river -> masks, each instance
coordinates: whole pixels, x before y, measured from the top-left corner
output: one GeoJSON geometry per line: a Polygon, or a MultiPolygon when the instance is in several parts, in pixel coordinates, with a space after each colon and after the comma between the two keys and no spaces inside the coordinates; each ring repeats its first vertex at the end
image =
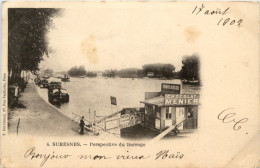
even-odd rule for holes
{"type": "MultiPolygon", "coordinates": [[[[62,82],[62,87],[66,89],[70,96],[70,100],[68,103],[64,103],[59,106],[58,107],[63,114],[71,118],[73,117],[72,113],[75,113],[85,117],[88,121],[89,117],[91,121],[93,121],[94,115],[94,111],[96,111],[97,120],[98,119],[111,114],[123,108],[128,107],[145,107],[140,101],[144,100],[144,92],[159,92],[161,89],[161,83],[169,83],[180,84],[180,80],[164,80],[152,79],[112,78],[71,78],[69,82],[62,82]],[[110,96],[113,96],[117,98],[117,106],[111,104],[110,100],[110,96]],[[90,109],[90,115],[88,114],[90,109]]],[[[191,91],[193,93],[199,93],[199,87],[195,87],[183,86],[182,93],[187,93],[191,91]]],[[[44,99],[48,100],[47,89],[42,89],[38,92],[44,99]]],[[[60,79],[50,78],[49,81],[60,81],[60,79]]]]}

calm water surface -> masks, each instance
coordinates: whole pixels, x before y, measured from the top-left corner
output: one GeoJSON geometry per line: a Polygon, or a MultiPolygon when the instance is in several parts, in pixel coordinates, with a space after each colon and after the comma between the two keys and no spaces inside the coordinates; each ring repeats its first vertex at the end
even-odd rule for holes
{"type": "MultiPolygon", "coordinates": [[[[144,100],[144,92],[159,92],[161,89],[161,83],[171,83],[180,84],[180,80],[167,80],[145,79],[118,78],[71,78],[70,82],[62,82],[62,87],[68,90],[70,97],[70,102],[62,104],[59,108],[65,115],[71,118],[73,117],[72,113],[76,113],[80,115],[84,115],[88,119],[93,120],[94,110],[96,111],[96,115],[99,116],[97,119],[102,118],[102,116],[106,116],[126,107],[145,107],[140,101],[144,100]],[[111,106],[110,100],[110,96],[113,96],[117,98],[117,106],[111,106]],[[90,110],[90,118],[89,115],[89,108],[90,110]]],[[[40,89],[40,94],[44,99],[48,99],[47,93],[47,89],[40,89]]],[[[189,90],[189,88],[183,86],[183,92],[189,90]]],[[[52,78],[50,81],[59,81],[59,79],[52,78]]],[[[194,88],[190,89],[194,91],[194,88]]]]}

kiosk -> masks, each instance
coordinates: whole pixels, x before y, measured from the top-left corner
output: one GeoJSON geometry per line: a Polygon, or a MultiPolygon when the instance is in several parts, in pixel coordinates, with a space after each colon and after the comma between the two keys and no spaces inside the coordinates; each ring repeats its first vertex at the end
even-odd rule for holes
{"type": "Polygon", "coordinates": [[[174,124],[178,125],[177,127],[180,131],[188,129],[197,129],[198,116],[199,94],[181,94],[181,85],[173,84],[169,84],[163,83],[161,88],[161,92],[145,92],[145,100],[140,102],[145,104],[144,126],[161,131],[170,126],[174,124]]]}

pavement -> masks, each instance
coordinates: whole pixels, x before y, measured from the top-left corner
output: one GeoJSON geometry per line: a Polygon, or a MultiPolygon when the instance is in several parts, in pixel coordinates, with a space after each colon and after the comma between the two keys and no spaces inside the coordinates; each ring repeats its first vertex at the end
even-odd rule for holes
{"type": "MultiPolygon", "coordinates": [[[[53,136],[81,136],[78,131],[80,130],[79,125],[61,113],[42,99],[37,93],[36,88],[37,87],[31,80],[27,85],[19,100],[26,108],[16,108],[12,110],[9,109],[9,123],[8,134],[17,134],[17,127],[19,119],[20,119],[18,130],[18,134],[40,135],[53,136]]],[[[84,136],[88,134],[82,135],[84,136]]]]}

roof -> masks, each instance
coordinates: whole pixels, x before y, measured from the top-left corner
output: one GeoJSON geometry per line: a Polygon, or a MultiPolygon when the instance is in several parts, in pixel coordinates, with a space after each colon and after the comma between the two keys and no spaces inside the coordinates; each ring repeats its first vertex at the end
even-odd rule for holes
{"type": "Polygon", "coordinates": [[[160,96],[156,97],[142,101],[140,102],[146,104],[150,104],[160,106],[164,106],[164,100],[165,100],[163,96],[160,96]]]}

